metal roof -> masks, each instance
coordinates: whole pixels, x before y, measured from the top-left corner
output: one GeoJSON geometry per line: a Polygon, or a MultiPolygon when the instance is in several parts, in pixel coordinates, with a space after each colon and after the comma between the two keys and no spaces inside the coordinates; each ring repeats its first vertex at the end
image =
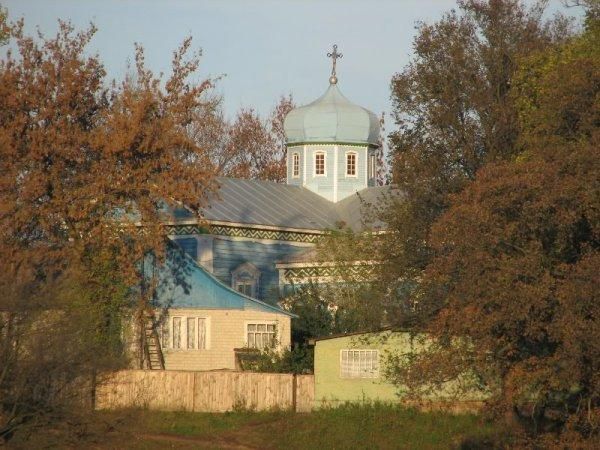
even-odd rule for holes
{"type": "Polygon", "coordinates": [[[253,310],[283,314],[292,317],[297,316],[277,306],[269,304],[245,295],[227,286],[199,265],[176,244],[168,241],[167,256],[163,265],[158,268],[158,279],[155,302],[157,307],[170,308],[226,309],[253,310]]]}
{"type": "Polygon", "coordinates": [[[287,115],[284,122],[284,127],[288,144],[311,143],[349,143],[378,145],[379,132],[380,128],[379,121],[376,115],[370,111],[349,101],[339,90],[336,84],[332,83],[322,96],[310,104],[291,110],[287,115]]]}
{"type": "MultiPolygon", "coordinates": [[[[209,197],[208,205],[200,211],[202,218],[209,221],[237,224],[297,229],[309,231],[335,229],[345,225],[358,232],[363,229],[362,219],[365,206],[376,203],[387,194],[398,191],[391,186],[372,187],[364,189],[336,204],[303,187],[266,181],[228,178],[217,178],[219,189],[209,197]]],[[[174,212],[175,220],[187,220],[196,218],[193,214],[181,207],[174,212]]],[[[373,224],[373,228],[384,228],[384,224],[380,222],[373,224]]]]}

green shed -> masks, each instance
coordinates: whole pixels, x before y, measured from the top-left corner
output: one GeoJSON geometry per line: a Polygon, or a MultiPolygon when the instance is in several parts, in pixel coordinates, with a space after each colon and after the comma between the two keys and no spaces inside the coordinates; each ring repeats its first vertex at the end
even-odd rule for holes
{"type": "MultiPolygon", "coordinates": [[[[390,330],[372,333],[355,333],[317,338],[311,341],[314,345],[315,407],[334,406],[347,402],[377,401],[388,402],[402,402],[399,388],[385,379],[385,367],[387,356],[418,351],[418,346],[423,345],[422,340],[416,339],[410,332],[390,330]]],[[[460,409],[478,409],[488,395],[484,392],[475,388],[467,394],[463,393],[457,398],[456,385],[449,383],[443,390],[425,400],[430,403],[460,405],[460,409]]]]}

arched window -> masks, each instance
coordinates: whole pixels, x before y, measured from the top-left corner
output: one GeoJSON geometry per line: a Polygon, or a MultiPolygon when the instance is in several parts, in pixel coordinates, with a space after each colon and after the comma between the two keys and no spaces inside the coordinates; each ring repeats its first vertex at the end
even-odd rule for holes
{"type": "Polygon", "coordinates": [[[314,172],[315,176],[322,176],[326,175],[325,168],[325,153],[323,152],[316,152],[315,155],[315,163],[314,172]]]}
{"type": "Polygon", "coordinates": [[[299,154],[297,153],[293,153],[292,156],[292,176],[296,178],[300,176],[300,171],[299,164],[300,166],[299,158],[299,154]]]}
{"type": "Polygon", "coordinates": [[[357,174],[357,156],[356,152],[347,152],[346,155],[346,176],[355,177],[357,174]]]}
{"type": "Polygon", "coordinates": [[[252,264],[247,262],[242,264],[232,271],[232,287],[239,292],[250,297],[257,298],[259,289],[260,271],[252,264]]]}

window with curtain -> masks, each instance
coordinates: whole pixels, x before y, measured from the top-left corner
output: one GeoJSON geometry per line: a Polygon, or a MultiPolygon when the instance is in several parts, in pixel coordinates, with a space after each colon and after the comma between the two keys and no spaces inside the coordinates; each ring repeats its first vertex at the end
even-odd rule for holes
{"type": "Polygon", "coordinates": [[[276,329],[276,325],[273,323],[249,323],[247,326],[247,343],[248,347],[253,348],[262,349],[272,347],[275,345],[276,329]]]}

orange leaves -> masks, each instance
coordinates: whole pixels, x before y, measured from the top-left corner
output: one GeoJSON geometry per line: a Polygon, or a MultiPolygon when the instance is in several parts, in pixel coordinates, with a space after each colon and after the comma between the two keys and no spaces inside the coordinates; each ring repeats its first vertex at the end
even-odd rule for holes
{"type": "Polygon", "coordinates": [[[144,67],[143,49],[136,47],[136,78],[108,86],[103,66],[96,56],[86,56],[85,49],[95,33],[95,27],[76,33],[70,24],[62,22],[56,37],[32,39],[23,35],[19,25],[10,29],[19,55],[9,55],[0,65],[0,134],[2,167],[0,171],[0,226],[4,231],[1,252],[8,255],[16,244],[23,250],[45,254],[45,264],[52,266],[56,261],[77,260],[79,250],[89,245],[113,248],[124,276],[131,276],[135,270],[134,264],[143,252],[154,249],[160,254],[164,238],[158,206],[165,202],[179,202],[194,207],[200,206],[211,189],[215,171],[209,160],[208,150],[197,143],[189,133],[189,124],[211,119],[210,111],[200,108],[207,102],[211,80],[191,84],[188,79],[199,65],[198,55],[188,58],[191,41],[187,39],[175,53],[172,76],[162,89],[160,80],[144,67]],[[133,218],[145,225],[145,233],[134,232],[118,223],[133,218]],[[83,246],[74,245],[81,240],[83,246]]]}

